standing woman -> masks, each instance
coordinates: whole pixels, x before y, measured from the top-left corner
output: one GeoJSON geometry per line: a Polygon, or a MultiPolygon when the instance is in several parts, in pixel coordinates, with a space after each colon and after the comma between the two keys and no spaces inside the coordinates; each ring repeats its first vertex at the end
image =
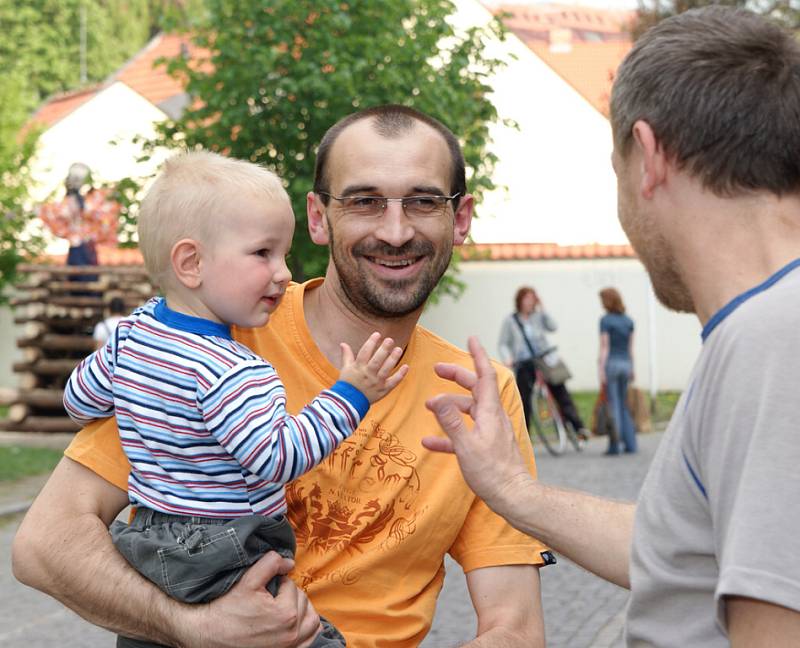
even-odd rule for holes
{"type": "MultiPolygon", "coordinates": [[[[599,292],[601,302],[607,313],[600,319],[600,350],[598,364],[600,381],[605,387],[607,397],[617,431],[627,453],[637,452],[637,444],[633,420],[627,405],[627,392],[629,381],[633,380],[633,337],[634,323],[625,313],[625,308],[619,292],[613,288],[605,288],[599,292]]],[[[617,439],[610,435],[610,443],[606,454],[615,455],[620,453],[617,439]]]]}
{"type": "MultiPolygon", "coordinates": [[[[531,397],[536,376],[535,355],[540,355],[550,348],[545,333],[555,331],[557,327],[555,320],[546,312],[535,290],[528,285],[519,288],[515,296],[515,312],[508,316],[502,324],[498,345],[500,357],[506,365],[515,371],[516,380],[522,401],[526,425],[529,429],[531,419],[531,397]]],[[[548,382],[548,387],[565,419],[569,421],[579,436],[584,440],[588,438],[588,433],[568,390],[565,383],[556,384],[548,382]]]]}

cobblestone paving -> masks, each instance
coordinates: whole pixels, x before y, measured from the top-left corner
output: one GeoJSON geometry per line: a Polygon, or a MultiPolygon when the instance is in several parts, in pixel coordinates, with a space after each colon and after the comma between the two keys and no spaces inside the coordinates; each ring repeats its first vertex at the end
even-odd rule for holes
{"type": "MultiPolygon", "coordinates": [[[[618,648],[621,640],[622,616],[627,600],[627,592],[590,575],[565,559],[559,557],[559,564],[542,570],[543,599],[548,646],[552,648],[618,648]]],[[[52,599],[17,583],[10,572],[10,545],[21,516],[0,518],[0,647],[5,648],[112,648],[115,642],[113,635],[84,621],[52,599]]],[[[604,440],[592,440],[586,450],[579,454],[570,450],[559,459],[537,454],[540,477],[547,482],[581,489],[605,496],[634,499],[661,434],[651,434],[640,437],[642,451],[636,456],[603,457],[604,440]]],[[[475,618],[461,571],[457,564],[448,559],[446,579],[431,632],[422,644],[426,648],[455,646],[475,635],[475,618]]]]}
{"type": "MultiPolygon", "coordinates": [[[[541,570],[543,601],[547,642],[548,648],[617,648],[621,645],[624,611],[628,598],[627,592],[590,574],[559,555],[558,564],[541,570]]],[[[653,455],[662,435],[656,433],[639,436],[640,452],[635,455],[604,457],[605,439],[593,439],[581,454],[570,450],[555,459],[537,448],[536,455],[540,479],[548,483],[587,491],[602,496],[628,500],[635,499],[653,455]]],[[[476,620],[461,570],[455,562],[447,559],[447,574],[431,631],[421,645],[425,648],[444,648],[455,646],[475,636],[476,620]]]]}

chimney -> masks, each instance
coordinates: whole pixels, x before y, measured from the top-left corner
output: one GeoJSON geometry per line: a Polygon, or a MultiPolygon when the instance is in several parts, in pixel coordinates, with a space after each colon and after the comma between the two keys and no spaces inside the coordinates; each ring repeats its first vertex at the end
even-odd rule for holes
{"type": "Polygon", "coordinates": [[[551,53],[568,53],[572,51],[572,30],[568,28],[553,27],[549,31],[549,48],[551,53]]]}

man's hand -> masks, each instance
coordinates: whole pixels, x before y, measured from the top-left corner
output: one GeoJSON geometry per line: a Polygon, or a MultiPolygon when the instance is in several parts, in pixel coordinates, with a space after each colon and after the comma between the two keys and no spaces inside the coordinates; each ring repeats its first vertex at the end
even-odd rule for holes
{"type": "Polygon", "coordinates": [[[275,575],[286,574],[293,567],[293,562],[271,551],[253,565],[227,594],[207,605],[191,606],[197,609],[197,617],[189,617],[186,627],[180,628],[181,646],[200,646],[204,648],[262,648],[267,645],[281,648],[309,646],[321,628],[320,618],[303,592],[286,576],[282,578],[277,597],[273,598],[266,589],[266,585],[275,575]]]}
{"type": "Polygon", "coordinates": [[[506,504],[524,485],[532,480],[518,448],[512,425],[501,404],[496,373],[483,348],[475,337],[469,337],[468,346],[474,360],[476,373],[454,364],[437,363],[435,370],[440,377],[450,380],[471,391],[473,395],[440,394],[425,402],[449,438],[425,437],[421,443],[430,450],[455,453],[467,483],[491,508],[502,515],[507,515],[506,504]],[[475,423],[470,431],[464,422],[461,412],[469,413],[475,423]]]}
{"type": "Polygon", "coordinates": [[[548,486],[534,480],[527,471],[515,441],[511,424],[501,406],[495,373],[484,350],[475,338],[471,337],[468,344],[475,363],[476,374],[453,364],[440,364],[435,367],[437,374],[470,390],[473,396],[445,394],[430,399],[426,404],[433,412],[448,438],[430,437],[423,438],[423,445],[430,450],[455,453],[467,483],[483,499],[486,504],[522,532],[535,537],[588,570],[623,587],[629,587],[628,565],[635,507],[631,504],[611,501],[587,494],[548,486]],[[473,429],[468,429],[462,420],[461,412],[468,412],[475,422],[473,429]]]}
{"type": "Polygon", "coordinates": [[[342,367],[339,378],[360,390],[371,404],[384,396],[396,386],[408,372],[408,366],[404,364],[397,371],[393,371],[403,354],[403,349],[394,345],[394,341],[387,337],[379,345],[380,333],[374,332],[366,341],[355,356],[350,346],[346,343],[341,343],[342,359],[342,367]]]}

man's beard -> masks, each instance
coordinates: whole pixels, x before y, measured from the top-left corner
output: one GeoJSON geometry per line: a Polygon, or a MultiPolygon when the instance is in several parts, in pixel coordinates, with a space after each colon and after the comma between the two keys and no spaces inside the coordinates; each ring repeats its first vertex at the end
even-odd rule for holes
{"type": "Polygon", "coordinates": [[[360,311],[366,314],[386,319],[401,318],[414,312],[422,307],[447,269],[452,252],[452,245],[441,251],[439,259],[435,257],[436,249],[428,240],[412,240],[397,248],[380,242],[355,244],[349,255],[337,248],[332,229],[329,228],[331,258],[338,275],[340,284],[348,300],[360,311]],[[368,257],[393,258],[391,257],[420,257],[433,263],[431,267],[425,268],[415,277],[408,279],[380,279],[359,269],[358,258],[368,257]]]}
{"type": "Polygon", "coordinates": [[[635,232],[634,236],[630,236],[631,242],[646,270],[650,278],[656,298],[667,308],[677,312],[695,313],[695,308],[692,297],[683,278],[678,265],[667,243],[659,233],[650,233],[639,237],[643,232],[635,232]]]}

